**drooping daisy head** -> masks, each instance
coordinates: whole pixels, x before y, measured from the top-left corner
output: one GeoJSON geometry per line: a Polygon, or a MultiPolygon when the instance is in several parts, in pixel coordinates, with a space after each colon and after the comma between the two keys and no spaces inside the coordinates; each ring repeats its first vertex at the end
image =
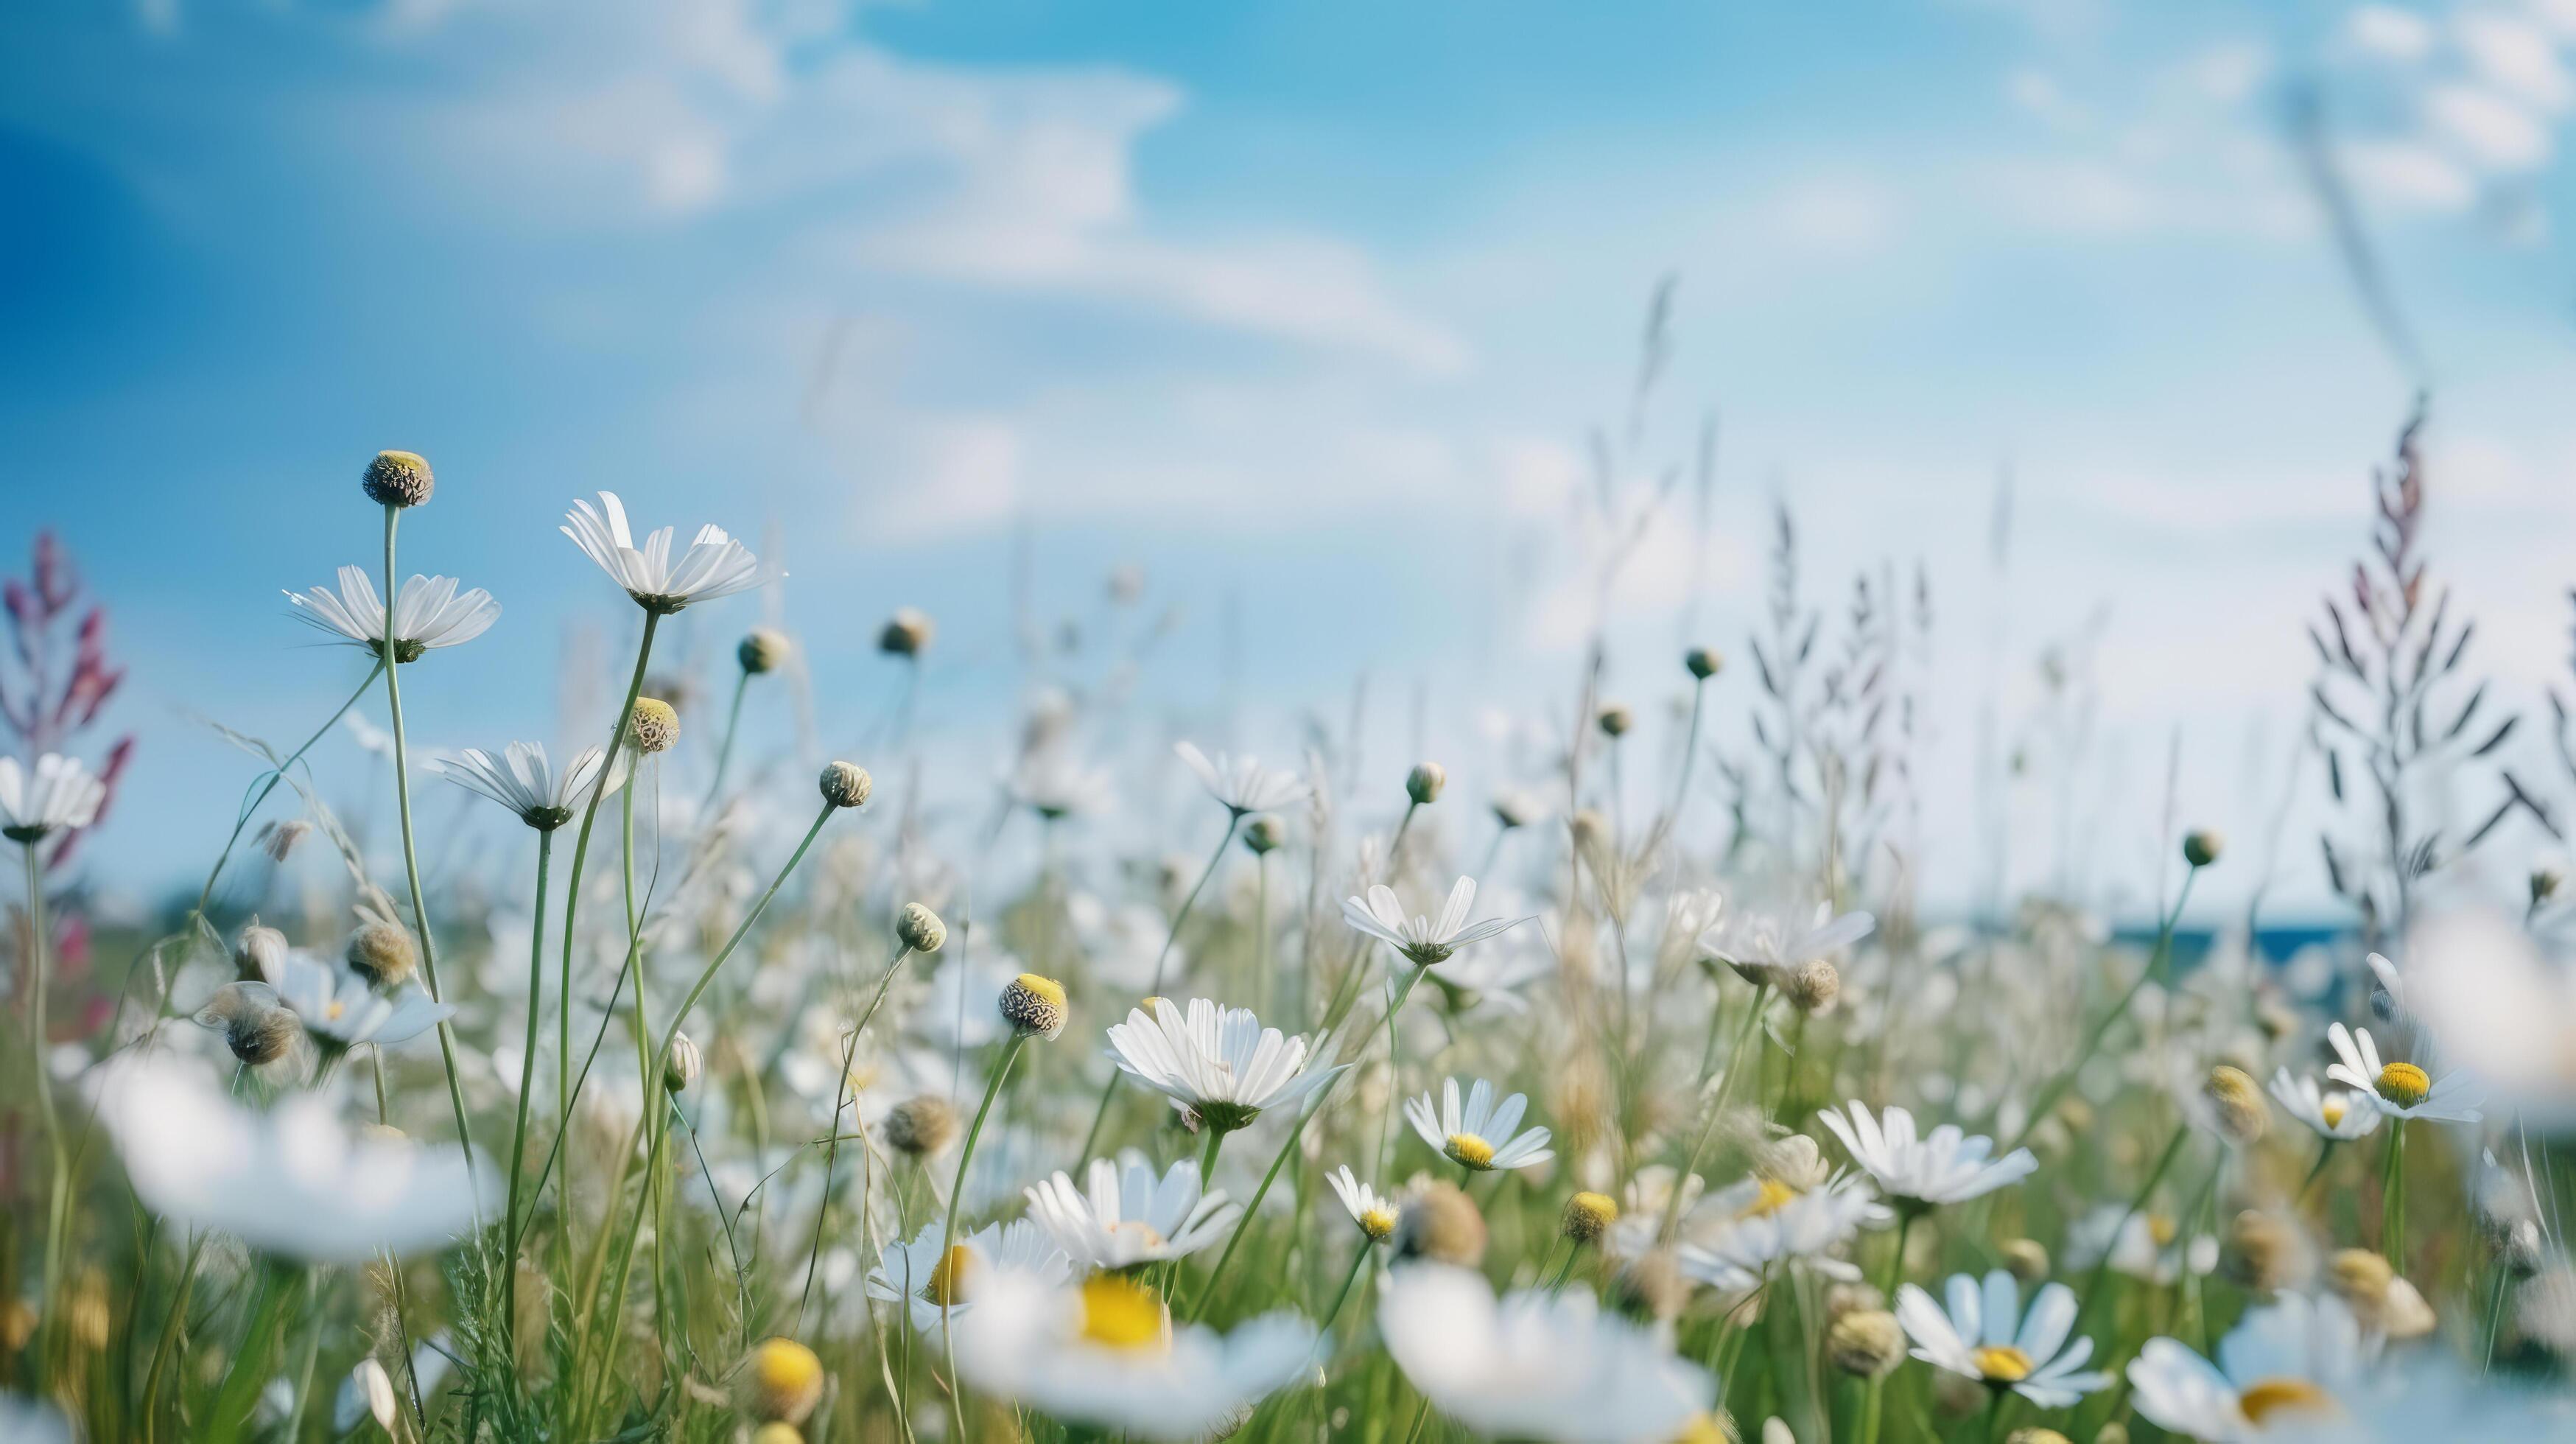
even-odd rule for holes
{"type": "Polygon", "coordinates": [[[1965,1201],[2016,1183],[2037,1169],[2037,1159],[2024,1147],[1998,1159],[1992,1158],[1993,1139],[1967,1135],[1955,1125],[1941,1124],[1927,1137],[1919,1136],[1910,1111],[1892,1105],[1875,1118],[1861,1101],[1851,1100],[1847,1112],[1827,1108],[1818,1117],[1843,1144],[1854,1159],[1900,1207],[1933,1207],[1965,1201]]]}
{"type": "Polygon", "coordinates": [[[1804,963],[1826,959],[1868,936],[1875,929],[1874,917],[1864,911],[1836,915],[1828,902],[1806,917],[1783,911],[1729,911],[1701,934],[1698,945],[1712,958],[1758,986],[1784,986],[1804,963]]]}
{"type": "Polygon", "coordinates": [[[1369,1242],[1384,1244],[1392,1237],[1397,1226],[1400,1209],[1395,1197],[1378,1194],[1372,1186],[1357,1179],[1348,1165],[1342,1165],[1326,1177],[1351,1218],[1369,1242]]]}
{"type": "Polygon", "coordinates": [[[1964,1273],[1948,1279],[1946,1312],[1924,1289],[1908,1283],[1899,1289],[1896,1318],[1915,1343],[1914,1357],[1997,1390],[2015,1392],[2043,1409],[2064,1408],[2113,1382],[2109,1373],[2082,1370],[2094,1350],[2091,1338],[2068,1339],[2079,1308],[2073,1291],[2061,1283],[2047,1283],[2036,1294],[2026,1314],[2021,1309],[2017,1282],[2009,1272],[1997,1269],[1980,1281],[1964,1273]]]}
{"type": "Polygon", "coordinates": [[[1180,1160],[1159,1178],[1142,1154],[1133,1152],[1120,1162],[1097,1158],[1089,1164],[1084,1188],[1063,1171],[1025,1190],[1031,1215],[1074,1262],[1105,1270],[1184,1257],[1212,1243],[1242,1212],[1221,1190],[1203,1191],[1197,1162],[1180,1160]]]}
{"type": "MultiPolygon", "coordinates": [[[[450,781],[497,802],[540,831],[551,831],[569,823],[599,777],[604,751],[596,745],[582,749],[560,773],[551,766],[543,743],[511,742],[499,758],[470,747],[453,758],[434,758],[429,768],[450,781]]],[[[602,796],[624,784],[628,770],[628,755],[621,749],[619,765],[608,781],[602,796]]]]}
{"type": "Polygon", "coordinates": [[[1232,758],[1222,752],[1212,759],[1186,739],[1175,745],[1175,752],[1215,800],[1236,816],[1279,809],[1306,798],[1311,790],[1295,774],[1266,769],[1253,757],[1232,758]]]}
{"type": "Polygon", "coordinates": [[[1264,1028],[1251,1010],[1225,1008],[1207,999],[1193,999],[1185,1008],[1165,999],[1152,999],[1106,1031],[1112,1059],[1119,1069],[1196,1113],[1202,1125],[1229,1132],[1245,1127],[1267,1109],[1303,1102],[1331,1080],[1342,1069],[1310,1066],[1309,1044],[1303,1039],[1285,1039],[1277,1028],[1264,1028]]]}
{"type": "Polygon", "coordinates": [[[717,525],[702,526],[685,552],[675,559],[671,554],[674,530],[667,526],[648,535],[640,548],[634,543],[622,503],[614,493],[601,491],[597,509],[585,500],[576,500],[561,530],[647,612],[670,615],[696,602],[711,600],[757,587],[777,575],[764,570],[754,554],[717,525]]]}
{"type": "Polygon", "coordinates": [[[2386,1115],[2401,1120],[2423,1119],[2474,1123],[2480,1119],[2483,1090],[2465,1071],[2454,1070],[2435,1080],[2420,1064],[2402,1061],[2383,1062],[2369,1029],[2348,1029],[2339,1021],[2329,1026],[2328,1040],[2339,1060],[2327,1069],[2327,1077],[2361,1091],[2386,1115]]]}
{"type": "Polygon", "coordinates": [[[1436,1107],[1430,1093],[1406,1100],[1406,1117],[1424,1142],[1467,1171],[1480,1172],[1528,1167],[1554,1158],[1549,1129],[1540,1126],[1514,1134],[1527,1108],[1527,1098],[1518,1092],[1499,1098],[1492,1082],[1478,1078],[1463,1096],[1456,1078],[1445,1079],[1436,1107]]]}
{"type": "MultiPolygon", "coordinates": [[[[414,575],[405,581],[396,597],[390,624],[395,662],[413,663],[429,650],[456,646],[478,637],[497,620],[501,609],[486,590],[476,588],[460,593],[457,578],[414,575]]],[[[366,570],[355,565],[338,568],[339,591],[317,586],[303,594],[285,593],[300,620],[381,658],[388,629],[386,611],[366,570]]]]}
{"type": "Polygon", "coordinates": [[[1417,966],[1429,967],[1445,961],[1463,947],[1498,935],[1517,925],[1518,919],[1491,919],[1471,924],[1467,921],[1478,886],[1472,878],[1461,876],[1454,885],[1437,922],[1420,914],[1408,919],[1395,892],[1384,884],[1369,886],[1365,901],[1358,897],[1347,898],[1343,905],[1344,920],[1357,931],[1390,944],[1417,966]]]}
{"type": "Polygon", "coordinates": [[[2166,1429],[2221,1444],[2313,1430],[2344,1412],[2338,1396],[2350,1388],[2368,1358],[2360,1329],[2348,1308],[2331,1296],[2314,1299],[2295,1294],[2248,1312],[2221,1342],[2215,1364],[2172,1337],[2151,1338],[2128,1367],[2136,1412],[2166,1429]]]}
{"type": "Polygon", "coordinates": [[[54,832],[83,828],[93,824],[106,797],[106,785],[74,757],[46,752],[38,758],[32,769],[23,769],[15,756],[0,756],[0,835],[22,844],[33,843],[54,832]]]}

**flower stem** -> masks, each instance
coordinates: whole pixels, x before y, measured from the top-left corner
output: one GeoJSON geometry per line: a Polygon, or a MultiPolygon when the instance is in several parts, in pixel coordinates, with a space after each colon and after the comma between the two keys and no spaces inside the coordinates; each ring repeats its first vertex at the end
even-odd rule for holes
{"type": "MultiPolygon", "coordinates": [[[[423,980],[433,1003],[444,1000],[438,978],[435,944],[425,905],[414,832],[408,778],[406,730],[398,678],[400,662],[396,649],[395,622],[396,577],[396,530],[401,507],[387,503],[384,528],[385,628],[383,656],[394,749],[394,768],[398,816],[412,919],[420,943],[423,980]]],[[[436,1025],[460,1146],[465,1154],[478,1220],[484,1203],[463,1097],[452,1025],[444,1018],[436,1025]]]]}
{"type": "MultiPolygon", "coordinates": [[[[955,1246],[957,1219],[973,1154],[992,1108],[1004,1082],[1027,1039],[1026,1035],[1014,1034],[998,1058],[982,1100],[965,1139],[947,1207],[941,1240],[944,1259],[946,1250],[955,1246]]],[[[964,1407],[963,1386],[956,1369],[951,1309],[943,1290],[941,1313],[942,1345],[946,1360],[949,1399],[959,1444],[971,1444],[971,1435],[964,1407]]]]}
{"type": "MultiPolygon", "coordinates": [[[[1242,819],[1242,812],[1230,811],[1227,828],[1195,883],[1175,913],[1158,956],[1149,995],[1159,995],[1165,984],[1166,967],[1178,936],[1201,893],[1220,865],[1242,819]]],[[[1090,1157],[1124,1076],[1123,1072],[1113,1068],[1104,1084],[1094,1117],[1086,1133],[1077,1165],[1090,1157]]]]}
{"type": "Polygon", "coordinates": [[[543,929],[553,829],[541,829],[532,930],[527,1015],[511,1156],[503,1267],[504,1312],[499,1326],[507,1357],[515,1359],[517,1263],[521,1238],[520,1206],[542,1003],[544,946],[543,929]]]}
{"type": "Polygon", "coordinates": [[[56,1329],[70,1178],[70,1162],[53,1093],[47,1051],[48,1033],[49,929],[36,839],[30,839],[21,845],[28,899],[29,950],[28,1041],[39,1111],[51,1154],[46,1240],[35,1345],[32,1355],[40,1383],[47,1369],[49,1347],[60,1340],[56,1329]]]}
{"type": "Polygon", "coordinates": [[[2387,1151],[2383,1182],[2382,1251],[2385,1258],[2401,1276],[2404,1270],[2405,1190],[2405,1118],[2392,1116],[2390,1141],[2387,1151]]]}
{"type": "Polygon", "coordinates": [[[728,718],[715,763],[714,775],[703,810],[710,813],[721,796],[730,756],[733,749],[750,673],[742,670],[737,676],[737,682],[728,711],[728,718]]]}

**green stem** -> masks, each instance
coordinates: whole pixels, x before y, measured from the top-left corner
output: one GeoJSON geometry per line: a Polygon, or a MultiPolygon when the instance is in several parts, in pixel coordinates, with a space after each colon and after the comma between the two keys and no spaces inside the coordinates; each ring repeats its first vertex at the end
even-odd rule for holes
{"type": "Polygon", "coordinates": [[[716,759],[714,775],[703,810],[711,814],[721,795],[730,755],[733,749],[750,672],[739,672],[728,712],[728,719],[716,759]]]}
{"type": "MultiPolygon", "coordinates": [[[[2075,1328],[2080,1330],[2084,1319],[2096,1301],[2117,1249],[2118,1238],[2130,1219],[2142,1211],[2157,1185],[2178,1156],[2190,1135],[2189,1124],[2178,1126],[2147,1178],[2109,1233],[2103,1255],[2090,1272],[2080,1301],[2075,1328]]],[[[2187,1268],[2189,1243],[2186,1238],[2183,1244],[2187,1268]]]]}
{"type": "Polygon", "coordinates": [[[2320,1151],[2315,1162],[2294,1197],[2294,1203],[2302,1200],[2326,1169],[2340,1140],[2332,1137],[2327,1137],[2322,1140],[2320,1151]]]}
{"type": "Polygon", "coordinates": [[[257,1265],[260,1275],[242,1342],[221,1385],[208,1417],[204,1444],[230,1444],[238,1438],[269,1377],[269,1362],[289,1296],[294,1292],[294,1277],[283,1265],[265,1259],[257,1265]]]}
{"type": "Polygon", "coordinates": [[[504,1310],[500,1324],[505,1356],[514,1360],[518,1261],[522,1234],[520,1208],[535,1066],[542,1009],[545,907],[554,828],[541,828],[532,932],[527,1013],[511,1158],[505,1238],[507,1245],[503,1266],[504,1310]]]}
{"type": "MultiPolygon", "coordinates": [[[[1000,1055],[964,1143],[946,1211],[941,1240],[944,1258],[946,1249],[955,1247],[957,1219],[973,1154],[991,1110],[1005,1080],[1028,1037],[1015,1033],[1000,1055]]],[[[959,1444],[972,1444],[963,1398],[964,1388],[956,1370],[951,1308],[943,1297],[941,1312],[941,1331],[949,1385],[948,1394],[959,1444]]]]}
{"type": "Polygon", "coordinates": [[[1323,1316],[1317,1331],[1318,1338],[1329,1339],[1335,1323],[1375,1245],[1363,1238],[1355,1250],[1352,1262],[1330,1306],[1323,1316]]]}
{"type": "Polygon", "coordinates": [[[60,1340],[54,1325],[58,1313],[70,1168],[62,1127],[53,1095],[47,1051],[50,937],[36,838],[21,844],[28,900],[30,990],[28,1000],[28,1040],[39,1110],[51,1156],[46,1246],[39,1299],[38,1329],[32,1354],[40,1385],[49,1364],[49,1348],[60,1340]]]}
{"type": "Polygon", "coordinates": [[[2383,1181],[2382,1253],[2399,1275],[2404,1274],[2405,1180],[2405,1118],[2391,1117],[2391,1132],[2383,1181]]]}
{"type": "Polygon", "coordinates": [[[1903,1280],[1905,1261],[1912,1227],[1919,1214],[1916,1208],[1907,1206],[1899,1208],[1899,1226],[1881,1293],[1893,1304],[1898,1286],[1903,1280]]]}
{"type": "Polygon", "coordinates": [[[673,1015],[662,1037],[655,1056],[665,1056],[686,1020],[720,969],[772,902],[787,878],[796,868],[825,824],[838,809],[827,802],[785,864],[724,945],[707,964],[673,1015]]]}
{"type": "MultiPolygon", "coordinates": [[[[406,729],[398,678],[400,663],[394,630],[396,591],[396,532],[401,506],[386,504],[384,529],[385,629],[382,654],[394,747],[394,768],[401,842],[414,927],[420,943],[423,982],[433,1002],[444,1001],[438,977],[435,946],[421,883],[408,782],[406,729]]],[[[436,1025],[460,1146],[464,1151],[478,1219],[484,1204],[461,1085],[453,1028],[444,1018],[436,1025]]]]}

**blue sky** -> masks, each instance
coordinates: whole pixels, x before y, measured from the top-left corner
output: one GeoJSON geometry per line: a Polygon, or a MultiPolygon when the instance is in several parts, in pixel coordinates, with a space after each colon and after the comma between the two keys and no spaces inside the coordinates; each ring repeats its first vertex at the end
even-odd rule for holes
{"type": "Polygon", "coordinates": [[[1085,612],[1109,566],[1134,561],[1181,616],[1149,683],[1160,725],[1279,749],[1368,675],[1393,749],[1432,744],[1474,757],[1485,709],[1542,704],[1570,685],[1583,614],[1583,529],[1567,521],[1589,427],[1621,412],[1645,296],[1676,272],[1675,350],[1647,450],[1678,457],[1707,406],[1722,418],[1715,542],[1659,527],[1613,602],[1613,687],[1664,702],[1680,612],[1736,652],[1758,601],[1765,512],[1781,496],[1801,515],[1816,599],[1835,602],[1854,568],[1929,560],[1942,615],[1933,809],[1964,816],[1986,639],[2006,637],[2009,717],[2028,708],[2028,658],[2102,604],[2100,795],[2141,840],[2104,842],[2103,887],[2145,878],[2168,736],[2183,734],[2182,811],[2256,835],[2299,726],[2306,612],[2364,534],[2365,483],[2417,386],[2367,326],[2280,127],[2288,94],[2310,87],[2435,383],[2436,548],[2485,622],[2480,653],[2521,705],[2564,672],[2576,426],[2567,134],[2576,9],[2564,0],[2377,6],[1962,0],[1819,5],[682,3],[96,4],[33,0],[0,19],[0,555],[54,526],[110,600],[133,675],[119,718],[144,736],[129,814],[99,840],[95,869],[140,884],[187,873],[230,808],[236,764],[192,717],[283,737],[336,703],[357,665],[285,619],[278,594],[373,553],[355,471],[384,445],[427,452],[442,490],[404,529],[406,561],[495,591],[503,626],[405,689],[432,746],[554,735],[566,680],[603,672],[632,618],[553,526],[573,495],[612,485],[648,524],[718,521],[770,548],[793,575],[777,595],[685,617],[680,642],[710,664],[766,608],[808,640],[823,745],[856,746],[894,679],[868,643],[899,603],[942,619],[932,690],[955,766],[980,776],[1000,760],[1014,687],[1005,582],[1023,529],[1047,609],[1085,612]],[[1998,590],[1980,560],[1994,476],[2016,477],[2015,564],[1998,590]]]}

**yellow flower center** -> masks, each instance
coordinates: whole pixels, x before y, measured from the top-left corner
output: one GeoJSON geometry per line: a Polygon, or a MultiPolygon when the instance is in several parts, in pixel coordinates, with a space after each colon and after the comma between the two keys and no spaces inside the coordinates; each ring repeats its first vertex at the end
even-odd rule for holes
{"type": "Polygon", "coordinates": [[[346,1005],[344,1001],[336,998],[327,1004],[324,1014],[326,1020],[335,1021],[341,1018],[346,1011],[346,1005]]]}
{"type": "Polygon", "coordinates": [[[1673,1439],[1672,1444],[1728,1444],[1728,1435],[1710,1414],[1704,1412],[1693,1416],[1673,1439]]]}
{"type": "Polygon", "coordinates": [[[2338,1094],[2323,1100],[2320,1107],[2320,1117],[2329,1129],[2339,1128],[2347,1113],[2349,1105],[2348,1099],[2344,1095],[2338,1094]]]}
{"type": "Polygon", "coordinates": [[[2020,1382],[2029,1377],[2034,1365],[2029,1355],[2017,1347],[2000,1345],[1981,1348],[1973,1354],[1973,1361],[1985,1381],[1992,1384],[2011,1384],[2020,1382]]]}
{"type": "Polygon", "coordinates": [[[1776,1179],[1765,1177],[1760,1179],[1757,1195],[1738,1211],[1737,1218],[1769,1217],[1799,1197],[1799,1191],[1776,1179]]]}
{"type": "Polygon", "coordinates": [[[1397,1222],[1395,1215],[1390,1211],[1382,1208],[1373,1208],[1364,1211],[1358,1218],[1359,1227],[1370,1240],[1382,1242],[1391,1237],[1397,1222]]]}
{"type": "Polygon", "coordinates": [[[1449,1134],[1444,1151],[1447,1157],[1467,1168],[1480,1171],[1491,1169],[1495,1151],[1493,1145],[1479,1136],[1465,1133],[1449,1134]]]}
{"type": "Polygon", "coordinates": [[[948,1307],[954,1307],[964,1302],[968,1295],[967,1285],[971,1277],[973,1257],[968,1247],[962,1244],[951,1246],[932,1270],[922,1292],[928,1302],[948,1307]]]}
{"type": "Polygon", "coordinates": [[[2265,1424],[2272,1415],[2285,1412],[2297,1414],[2330,1414],[2335,1411],[2331,1399],[2319,1388],[2304,1380],[2282,1377],[2262,1379],[2239,1394],[2238,1406],[2247,1419],[2259,1426],[2265,1424]]]}
{"type": "Polygon", "coordinates": [[[2178,1227],[2175,1221],[2162,1215],[2150,1215],[2147,1220],[2147,1227],[2152,1241],[2160,1248],[2171,1245],[2177,1236],[2178,1227]]]}
{"type": "Polygon", "coordinates": [[[2376,1082],[2376,1090],[2383,1099],[2402,1108],[2419,1104],[2429,1095],[2431,1082],[2424,1070],[2412,1064],[2399,1062],[2385,1065],[2376,1082]]]}
{"type": "Polygon", "coordinates": [[[1081,1292],[1082,1312],[1081,1336],[1086,1340],[1115,1350],[1138,1351],[1168,1347],[1168,1318],[1161,1298],[1151,1289],[1113,1274],[1095,1274],[1084,1282],[1081,1292]]]}
{"type": "Polygon", "coordinates": [[[1052,979],[1031,973],[1022,973],[1015,980],[1017,986],[1036,996],[1040,1000],[1057,1008],[1063,1008],[1066,1003],[1066,994],[1061,984],[1052,979]]]}

